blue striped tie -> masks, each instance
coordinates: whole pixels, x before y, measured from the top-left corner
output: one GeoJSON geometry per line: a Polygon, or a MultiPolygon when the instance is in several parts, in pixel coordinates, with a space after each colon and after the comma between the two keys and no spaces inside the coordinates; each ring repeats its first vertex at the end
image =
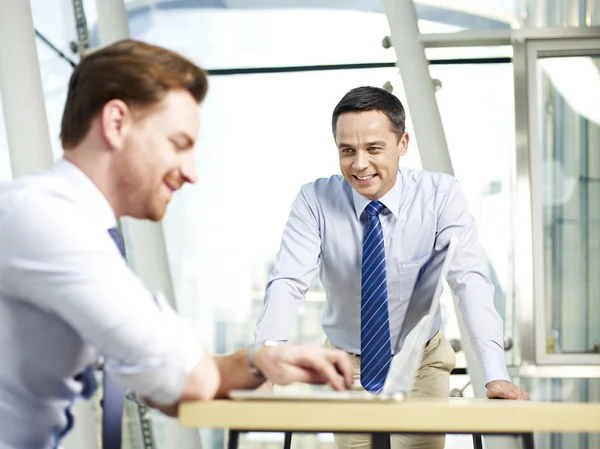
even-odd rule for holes
{"type": "Polygon", "coordinates": [[[383,387],[392,358],[390,336],[386,273],[384,238],[378,214],[386,207],[378,201],[372,201],[367,206],[368,222],[363,243],[362,266],[361,305],[361,370],[360,377],[362,386],[368,391],[378,393],[383,387]]]}
{"type": "MultiPolygon", "coordinates": [[[[122,441],[122,419],[124,404],[125,392],[124,388],[108,375],[108,373],[104,372],[103,379],[103,394],[102,405],[103,409],[102,418],[102,445],[103,449],[120,449],[122,441]]],[[[125,257],[125,251],[122,239],[117,228],[112,228],[107,230],[117,246],[123,257],[125,257]]]]}

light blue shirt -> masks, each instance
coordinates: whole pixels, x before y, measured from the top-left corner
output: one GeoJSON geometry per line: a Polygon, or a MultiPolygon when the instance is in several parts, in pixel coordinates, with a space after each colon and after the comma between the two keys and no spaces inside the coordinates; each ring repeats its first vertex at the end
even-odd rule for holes
{"type": "MultiPolygon", "coordinates": [[[[458,236],[458,247],[446,280],[459,299],[459,306],[474,348],[483,366],[487,382],[494,380],[509,380],[504,357],[502,321],[493,304],[494,288],[488,275],[486,257],[478,239],[475,222],[468,210],[466,200],[456,179],[444,174],[401,168],[394,187],[379,200],[387,207],[380,216],[385,242],[387,282],[391,337],[394,354],[399,351],[407,334],[427,312],[432,300],[442,261],[451,236],[458,236]]],[[[294,201],[265,294],[265,302],[255,330],[256,344],[268,340],[287,341],[310,284],[318,270],[326,295],[326,304],[322,319],[323,330],[332,345],[352,353],[360,354],[360,317],[362,245],[366,220],[365,208],[371,200],[361,196],[339,174],[304,185],[294,201]]],[[[433,335],[440,329],[441,319],[438,312],[437,321],[433,335]]]]}
{"type": "Polygon", "coordinates": [[[0,449],[48,449],[56,447],[68,424],[67,411],[79,396],[89,394],[94,385],[86,384],[83,371],[98,364],[100,357],[104,356],[104,369],[126,388],[162,404],[175,403],[183,391],[188,374],[202,356],[202,346],[190,326],[173,311],[165,300],[149,292],[126,264],[106,229],[116,226],[116,218],[106,199],[93,183],[74,165],[62,160],[50,170],[0,184],[0,449]]]}

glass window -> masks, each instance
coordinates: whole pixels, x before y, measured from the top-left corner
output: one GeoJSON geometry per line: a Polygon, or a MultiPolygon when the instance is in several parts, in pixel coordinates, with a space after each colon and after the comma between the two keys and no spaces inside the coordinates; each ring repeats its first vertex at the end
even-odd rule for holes
{"type": "MultiPolygon", "coordinates": [[[[600,379],[596,378],[520,378],[522,388],[529,392],[532,401],[553,402],[590,402],[595,403],[600,402],[600,379]]],[[[564,448],[575,449],[590,449],[600,447],[600,434],[554,433],[535,433],[535,447],[539,447],[551,449],[560,449],[564,448]]]]}
{"type": "Polygon", "coordinates": [[[46,109],[52,149],[55,160],[62,156],[62,149],[59,138],[60,132],[60,125],[70,77],[73,70],[69,62],[57,54],[57,50],[61,51],[68,58],[77,63],[79,59],[78,55],[70,50],[70,42],[76,41],[76,36],[72,0],[33,0],[31,3],[34,26],[38,33],[36,40],[38,57],[39,61],[43,88],[46,104],[46,109]]]}
{"type": "MultiPolygon", "coordinates": [[[[478,226],[479,237],[487,257],[490,276],[495,288],[494,304],[504,321],[505,340],[513,342],[518,324],[514,315],[513,265],[512,261],[513,241],[512,225],[514,165],[514,100],[512,63],[495,64],[447,65],[431,66],[430,72],[439,87],[436,97],[455,174],[465,194],[470,210],[478,226]]],[[[460,340],[461,336],[451,295],[447,289],[442,297],[443,331],[450,340],[460,340]]],[[[469,379],[461,376],[451,376],[451,388],[463,389],[469,379]]],[[[457,367],[466,367],[466,360],[463,351],[457,354],[457,367]]],[[[512,364],[514,359],[512,351],[507,351],[507,364],[512,364]]],[[[468,388],[462,393],[466,396],[472,396],[472,390],[468,388]]]]}
{"type": "Polygon", "coordinates": [[[523,27],[588,27],[600,25],[600,0],[518,0],[519,7],[522,12],[520,16],[523,27]]]}
{"type": "MultiPolygon", "coordinates": [[[[260,2],[260,7],[251,1],[236,2],[232,7],[205,7],[181,0],[166,2],[128,2],[130,32],[133,37],[181,51],[206,68],[211,69],[279,67],[367,63],[393,63],[395,58],[393,50],[383,48],[382,39],[389,34],[389,24],[378,2],[366,2],[359,4],[355,2],[320,2],[320,7],[304,7],[302,2],[260,2]],[[171,29],[186,30],[179,33],[172,33],[171,29]]],[[[441,33],[458,31],[464,29],[487,29],[508,28],[513,16],[512,1],[501,0],[494,2],[417,2],[416,7],[419,18],[419,28],[422,33],[441,33]]],[[[91,40],[97,43],[96,11],[92,0],[86,0],[86,17],[91,29],[91,40]]]]}
{"type": "Polygon", "coordinates": [[[512,23],[516,23],[518,2],[514,0],[475,1],[469,0],[437,1],[425,0],[413,0],[419,20],[420,33],[451,32],[469,29],[486,30],[509,29],[512,23]],[[442,25],[446,30],[439,31],[442,25]]]}
{"type": "Polygon", "coordinates": [[[490,272],[496,288],[496,306],[503,317],[508,318],[505,323],[507,336],[512,333],[511,305],[506,305],[513,300],[512,280],[513,268],[511,260],[512,248],[512,225],[514,164],[514,101],[512,64],[479,64],[467,65],[432,66],[431,75],[438,80],[441,87],[436,95],[455,174],[465,193],[470,209],[478,225],[480,237],[490,264],[490,272]]]}
{"type": "Polygon", "coordinates": [[[588,57],[569,57],[541,58],[537,60],[538,76],[539,137],[541,143],[538,155],[541,159],[541,203],[542,211],[543,259],[544,294],[547,353],[600,353],[600,325],[596,318],[600,313],[600,282],[597,274],[600,270],[600,160],[598,150],[600,144],[600,56],[588,57]]]}
{"type": "MultiPolygon", "coordinates": [[[[239,6],[235,8],[206,8],[190,6],[191,2],[171,1],[167,2],[156,2],[151,6],[140,6],[133,3],[129,11],[129,22],[131,35],[145,41],[159,44],[182,52],[204,67],[209,69],[319,65],[394,61],[393,52],[382,48],[382,39],[389,34],[389,26],[385,15],[375,11],[371,12],[331,8],[278,8],[278,3],[263,5],[268,9],[239,6]],[[172,33],[173,29],[182,30],[178,33],[172,33]]],[[[88,22],[92,28],[92,37],[97,38],[95,8],[85,8],[88,22]]]]}

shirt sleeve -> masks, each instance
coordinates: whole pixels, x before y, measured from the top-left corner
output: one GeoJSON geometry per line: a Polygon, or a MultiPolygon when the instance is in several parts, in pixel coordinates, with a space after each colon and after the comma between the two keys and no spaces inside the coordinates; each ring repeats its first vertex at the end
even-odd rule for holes
{"type": "Polygon", "coordinates": [[[282,237],[281,243],[265,293],[264,305],[255,328],[255,344],[259,344],[267,340],[284,341],[289,340],[299,310],[305,299],[305,295],[316,274],[320,261],[321,238],[317,219],[314,210],[309,202],[308,186],[304,186],[295,199],[282,237]]]}
{"type": "Polygon", "coordinates": [[[458,240],[457,248],[448,273],[448,283],[459,300],[459,308],[475,351],[482,364],[487,383],[494,380],[510,380],[506,367],[503,343],[503,322],[494,305],[494,287],[488,274],[487,258],[479,240],[475,222],[468,210],[466,199],[457,181],[453,180],[443,200],[438,218],[438,234],[436,238],[436,251],[443,251],[449,243],[451,236],[456,236],[458,240]]]}
{"type": "Polygon", "coordinates": [[[71,326],[84,342],[96,348],[106,359],[105,365],[122,385],[160,404],[171,404],[178,400],[184,388],[189,371],[202,356],[203,350],[191,327],[171,310],[165,301],[157,301],[127,265],[107,231],[100,228],[81,213],[77,206],[57,194],[38,194],[27,195],[0,224],[0,247],[5,253],[0,259],[0,283],[3,293],[9,297],[29,303],[49,313],[57,315],[71,326]]]}

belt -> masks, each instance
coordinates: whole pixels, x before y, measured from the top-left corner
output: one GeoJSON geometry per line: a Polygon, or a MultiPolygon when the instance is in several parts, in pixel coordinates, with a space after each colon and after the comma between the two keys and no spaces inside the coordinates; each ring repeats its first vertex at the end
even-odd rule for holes
{"type": "MultiPolygon", "coordinates": [[[[361,356],[361,355],[356,353],[348,352],[349,355],[353,357],[360,358],[361,356]]],[[[425,347],[429,346],[429,345],[433,339],[437,336],[438,333],[436,332],[433,337],[429,340],[427,342],[425,346],[425,347]]]]}

